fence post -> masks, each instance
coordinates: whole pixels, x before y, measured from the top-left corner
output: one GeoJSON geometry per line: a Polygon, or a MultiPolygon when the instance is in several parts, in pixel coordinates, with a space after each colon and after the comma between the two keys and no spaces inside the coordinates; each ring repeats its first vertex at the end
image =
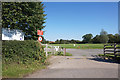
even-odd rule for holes
{"type": "Polygon", "coordinates": [[[48,56],[47,51],[47,43],[46,46],[46,58],[48,56]]]}
{"type": "Polygon", "coordinates": [[[66,56],[66,48],[64,48],[64,56],[66,56]]]}
{"type": "Polygon", "coordinates": [[[104,60],[105,58],[105,53],[106,45],[104,45],[103,54],[104,52],[104,60]]]}
{"type": "Polygon", "coordinates": [[[116,42],[114,45],[114,57],[116,60],[116,42]]]}

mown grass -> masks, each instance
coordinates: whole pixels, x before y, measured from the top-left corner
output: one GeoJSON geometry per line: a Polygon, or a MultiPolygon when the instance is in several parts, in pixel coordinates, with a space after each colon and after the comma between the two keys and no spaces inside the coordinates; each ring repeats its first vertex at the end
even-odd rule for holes
{"type": "Polygon", "coordinates": [[[50,44],[56,46],[60,46],[64,48],[68,48],[79,49],[103,49],[103,48],[105,44],[75,44],[75,47],[74,44],[50,44]]]}

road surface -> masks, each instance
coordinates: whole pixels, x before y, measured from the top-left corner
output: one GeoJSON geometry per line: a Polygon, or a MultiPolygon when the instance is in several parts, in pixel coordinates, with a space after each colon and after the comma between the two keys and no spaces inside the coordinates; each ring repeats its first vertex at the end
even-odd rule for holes
{"type": "Polygon", "coordinates": [[[44,69],[36,72],[25,77],[26,78],[118,78],[118,64],[116,63],[112,63],[96,60],[94,60],[92,55],[96,55],[97,54],[102,53],[102,49],[93,49],[89,50],[91,49],[86,50],[85,48],[85,50],[77,49],[67,49],[67,53],[68,52],[72,54],[74,55],[72,56],[52,56],[49,61],[50,61],[51,64],[46,68],[48,69],[44,69]]]}

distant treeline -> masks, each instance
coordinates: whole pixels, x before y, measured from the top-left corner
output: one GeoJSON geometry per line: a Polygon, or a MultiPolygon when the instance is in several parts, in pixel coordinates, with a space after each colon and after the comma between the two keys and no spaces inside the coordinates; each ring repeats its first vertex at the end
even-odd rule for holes
{"type": "MultiPolygon", "coordinates": [[[[104,39],[101,35],[96,35],[96,36],[88,40],[87,39],[83,39],[82,41],[71,39],[73,40],[65,40],[61,39],[59,40],[57,39],[54,44],[77,44],[90,43],[120,43],[120,35],[118,34],[112,35],[114,34],[108,34],[107,37],[108,35],[108,39],[107,41],[105,37],[104,39]]],[[[88,35],[87,33],[86,35],[88,35]]]]}
{"type": "Polygon", "coordinates": [[[90,34],[86,34],[82,36],[83,40],[82,41],[78,40],[73,40],[75,39],[69,40],[64,40],[62,39],[58,40],[58,38],[55,42],[47,41],[44,40],[44,43],[59,44],[77,44],[90,43],[120,43],[120,35],[118,34],[112,35],[114,34],[107,34],[107,32],[102,29],[100,33],[100,35],[96,35],[94,38],[93,36],[90,32],[90,34]]]}

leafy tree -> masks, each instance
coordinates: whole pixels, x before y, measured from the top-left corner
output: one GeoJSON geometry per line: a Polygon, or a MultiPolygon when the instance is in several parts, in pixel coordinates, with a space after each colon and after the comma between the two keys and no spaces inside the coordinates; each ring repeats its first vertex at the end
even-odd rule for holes
{"type": "Polygon", "coordinates": [[[61,43],[60,42],[58,39],[54,42],[57,44],[61,43]]]}
{"type": "Polygon", "coordinates": [[[7,28],[14,29],[18,29],[22,30],[25,34],[25,39],[35,39],[35,41],[38,37],[37,32],[37,30],[40,30],[44,28],[45,26],[43,25],[45,22],[46,17],[45,19],[46,14],[44,14],[44,7],[42,3],[40,2],[3,2],[2,5],[2,27],[7,28]]]}
{"type": "Polygon", "coordinates": [[[100,33],[100,42],[103,43],[107,43],[109,39],[107,35],[107,32],[102,29],[100,33]]]}
{"type": "Polygon", "coordinates": [[[113,34],[109,34],[107,35],[109,39],[108,42],[110,43],[114,43],[115,42],[115,38],[113,34]]]}
{"type": "Polygon", "coordinates": [[[74,44],[72,43],[77,44],[81,43],[81,41],[72,39],[73,40],[64,40],[62,39],[58,40],[58,38],[55,42],[55,44],[74,44]]]}
{"type": "Polygon", "coordinates": [[[72,38],[71,43],[75,43],[74,44],[77,42],[73,39],[72,38]]]}
{"type": "Polygon", "coordinates": [[[120,43],[120,35],[119,34],[116,34],[114,35],[115,39],[115,43],[120,43]]]}
{"type": "Polygon", "coordinates": [[[89,41],[90,43],[93,36],[92,34],[87,34],[82,37],[83,38],[83,42],[89,43],[89,41]]]}
{"type": "Polygon", "coordinates": [[[93,43],[100,43],[100,35],[96,35],[92,40],[93,43]]]}
{"type": "Polygon", "coordinates": [[[61,38],[60,40],[60,44],[63,44],[63,40],[61,38]]]}

